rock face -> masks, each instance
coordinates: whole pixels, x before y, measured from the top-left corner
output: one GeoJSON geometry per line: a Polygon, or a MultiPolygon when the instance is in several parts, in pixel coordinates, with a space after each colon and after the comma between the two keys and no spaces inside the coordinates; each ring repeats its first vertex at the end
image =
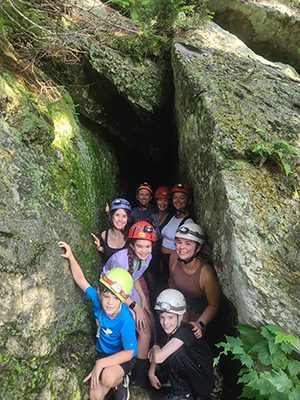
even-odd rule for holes
{"type": "Polygon", "coordinates": [[[117,168],[113,154],[104,142],[79,124],[72,101],[66,93],[53,89],[44,96],[13,73],[9,74],[1,69],[0,81],[0,179],[1,183],[0,220],[1,307],[0,314],[1,368],[1,399],[35,399],[42,387],[44,395],[38,398],[53,398],[61,392],[60,398],[69,399],[79,398],[79,382],[72,369],[77,370],[80,383],[93,359],[90,352],[91,346],[87,339],[91,333],[90,316],[79,289],[74,284],[67,263],[61,258],[57,243],[60,239],[70,242],[89,278],[96,283],[99,269],[98,257],[90,240],[90,232],[97,229],[100,208],[115,194],[115,179],[117,168]],[[64,383],[64,390],[56,383],[58,375],[64,383]]]}
{"type": "Polygon", "coordinates": [[[299,5],[296,1],[290,0],[273,1],[267,0],[225,0],[221,1],[215,0],[209,0],[207,4],[210,9],[214,12],[214,21],[222,27],[239,37],[248,46],[257,53],[273,61],[278,61],[289,64],[296,68],[299,73],[300,69],[299,39],[300,35],[300,9],[299,5]]]}
{"type": "Polygon", "coordinates": [[[175,89],[175,106],[179,137],[179,154],[182,173],[187,176],[194,189],[195,206],[198,219],[205,229],[212,244],[216,269],[225,294],[235,304],[240,322],[253,325],[271,322],[299,336],[300,332],[299,252],[300,246],[300,214],[299,199],[293,198],[292,189],[282,173],[274,167],[258,167],[247,161],[247,152],[257,143],[273,143],[280,138],[299,147],[300,117],[300,93],[299,80],[290,79],[279,67],[257,56],[235,37],[212,23],[208,26],[192,30],[176,39],[173,52],[173,61],[175,89]]]}
{"type": "MultiPolygon", "coordinates": [[[[83,55],[81,63],[66,65],[53,65],[52,76],[60,84],[67,85],[69,92],[77,106],[78,112],[107,130],[108,134],[112,141],[117,142],[121,149],[133,153],[141,153],[141,159],[149,159],[153,162],[157,162],[161,156],[162,139],[159,133],[166,120],[164,116],[169,113],[169,106],[168,102],[172,84],[169,64],[152,56],[144,56],[145,46],[142,41],[138,44],[139,38],[137,24],[99,1],[84,0],[80,2],[80,7],[76,6],[77,1],[70,2],[72,11],[76,17],[76,28],[85,32],[84,40],[79,36],[76,43],[83,55]],[[143,146],[138,145],[143,140],[143,146]],[[139,57],[133,56],[140,53],[139,57]],[[136,51],[130,48],[134,47],[136,51]]],[[[50,66],[47,61],[43,67],[48,75],[51,71],[50,66]]],[[[164,153],[170,152],[168,147],[164,153]]]]}

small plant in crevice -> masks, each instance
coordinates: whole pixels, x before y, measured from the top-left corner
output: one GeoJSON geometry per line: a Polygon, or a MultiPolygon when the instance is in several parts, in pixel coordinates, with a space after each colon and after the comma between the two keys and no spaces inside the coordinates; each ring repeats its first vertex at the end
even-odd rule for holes
{"type": "Polygon", "coordinates": [[[215,364],[219,363],[220,356],[225,355],[232,354],[234,359],[239,360],[242,366],[239,375],[238,383],[243,385],[242,397],[247,399],[264,400],[300,400],[300,362],[292,357],[292,355],[298,342],[298,338],[292,335],[286,334],[275,325],[267,324],[262,327],[259,331],[254,328],[243,325],[238,326],[239,337],[226,336],[226,342],[222,342],[216,345],[222,350],[219,355],[215,360],[215,364]]]}
{"type": "Polygon", "coordinates": [[[109,0],[107,4],[114,6],[124,14],[137,22],[138,30],[135,34],[130,33],[126,35],[116,36],[112,38],[113,46],[122,52],[122,50],[127,52],[135,58],[140,59],[144,57],[157,58],[163,58],[168,54],[175,31],[179,29],[184,29],[193,24],[203,22],[211,18],[211,13],[206,6],[207,0],[109,0]]]}
{"type": "Polygon", "coordinates": [[[291,185],[293,187],[294,197],[298,197],[299,180],[300,170],[300,152],[298,148],[290,144],[284,140],[277,140],[270,144],[264,141],[262,141],[247,151],[248,158],[258,165],[260,167],[267,163],[277,165],[288,178],[291,185]]]}

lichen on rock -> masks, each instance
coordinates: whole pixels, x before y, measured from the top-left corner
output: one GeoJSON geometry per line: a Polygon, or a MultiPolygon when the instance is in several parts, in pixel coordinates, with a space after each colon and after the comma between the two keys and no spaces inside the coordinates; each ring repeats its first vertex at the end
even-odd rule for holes
{"type": "MultiPolygon", "coordinates": [[[[0,224],[1,294],[2,301],[0,330],[1,346],[1,356],[4,366],[1,382],[3,399],[12,398],[33,399],[41,389],[49,371],[56,365],[55,356],[62,344],[68,342],[70,335],[76,332],[85,332],[87,341],[90,331],[89,313],[79,289],[74,285],[67,263],[61,258],[57,244],[58,240],[69,241],[88,277],[96,284],[99,271],[99,260],[90,238],[91,231],[99,229],[99,215],[104,216],[102,211],[105,203],[114,196],[117,171],[117,166],[113,152],[106,143],[79,123],[72,100],[65,91],[56,88],[50,96],[42,95],[16,75],[3,72],[0,77],[1,94],[0,99],[1,118],[0,123],[0,175],[1,179],[0,224]],[[37,372],[34,365],[38,366],[41,372],[37,372]]],[[[66,370],[74,394],[78,389],[73,373],[66,370]]],[[[82,370],[92,360],[83,357],[82,370]]],[[[64,364],[58,364],[59,368],[64,368],[64,364]]]]}
{"type": "Polygon", "coordinates": [[[195,206],[198,220],[205,229],[212,244],[215,264],[225,294],[236,306],[240,321],[249,324],[258,325],[271,322],[299,336],[300,317],[299,308],[299,198],[293,198],[293,191],[283,173],[270,166],[259,167],[249,163],[246,152],[259,142],[271,143],[280,139],[299,147],[299,130],[300,126],[299,109],[300,91],[298,82],[288,76],[280,67],[257,56],[235,37],[213,24],[195,28],[176,38],[172,60],[174,72],[176,116],[179,134],[179,155],[182,172],[194,187],[195,206]]]}

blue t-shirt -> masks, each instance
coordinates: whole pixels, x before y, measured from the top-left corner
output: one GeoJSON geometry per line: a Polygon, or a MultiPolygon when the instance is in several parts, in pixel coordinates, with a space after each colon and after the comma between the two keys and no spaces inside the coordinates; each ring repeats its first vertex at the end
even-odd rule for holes
{"type": "Polygon", "coordinates": [[[93,311],[97,326],[96,343],[96,350],[101,353],[110,354],[114,354],[123,350],[134,350],[134,357],[137,355],[137,342],[134,319],[130,311],[126,305],[122,304],[120,312],[115,319],[110,319],[104,312],[98,296],[98,291],[91,286],[86,289],[86,295],[93,301],[93,311]]]}

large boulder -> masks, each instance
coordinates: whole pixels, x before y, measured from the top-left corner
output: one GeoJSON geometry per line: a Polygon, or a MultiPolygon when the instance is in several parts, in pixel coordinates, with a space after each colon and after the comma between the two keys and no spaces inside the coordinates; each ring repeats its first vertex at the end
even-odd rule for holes
{"type": "Polygon", "coordinates": [[[70,242],[91,283],[96,285],[99,272],[99,261],[89,234],[98,227],[99,209],[103,209],[105,202],[114,195],[117,170],[114,154],[94,133],[82,127],[77,119],[73,102],[65,92],[52,86],[44,95],[38,89],[37,84],[26,80],[26,76],[7,72],[2,67],[0,73],[0,179],[1,183],[0,204],[0,251],[1,309],[0,313],[1,367],[1,377],[0,382],[2,399],[56,398],[56,394],[61,393],[59,398],[70,399],[79,398],[82,379],[93,360],[91,353],[91,316],[83,300],[83,296],[74,283],[67,262],[62,259],[57,244],[60,239],[70,242]],[[42,388],[44,393],[42,397],[37,396],[42,388]]]}
{"type": "Polygon", "coordinates": [[[207,6],[214,12],[214,21],[222,27],[239,37],[248,46],[257,53],[273,61],[279,61],[284,63],[288,63],[300,71],[299,36],[300,38],[300,5],[296,1],[290,0],[271,1],[259,0],[208,0],[207,6]]]}
{"type": "MultiPolygon", "coordinates": [[[[66,65],[64,57],[53,59],[45,58],[42,66],[48,75],[52,73],[53,78],[60,84],[66,85],[76,105],[78,111],[87,118],[105,128],[112,140],[117,141],[121,148],[132,152],[137,150],[136,144],[143,140],[144,146],[140,148],[144,158],[150,155],[157,161],[159,156],[158,151],[160,137],[158,133],[168,111],[172,83],[169,65],[162,58],[147,54],[147,41],[141,36],[138,25],[132,20],[123,16],[118,12],[100,1],[82,0],[78,8],[78,1],[69,1],[68,13],[72,18],[75,24],[73,33],[69,31],[71,24],[66,26],[66,31],[61,34],[70,34],[74,36],[72,45],[79,51],[81,62],[71,62],[66,65]]],[[[158,50],[162,47],[157,43],[158,50]]]]}
{"type": "Polygon", "coordinates": [[[181,170],[194,187],[195,208],[198,220],[204,228],[213,247],[213,255],[215,266],[225,294],[235,304],[240,322],[256,326],[265,323],[273,323],[299,336],[300,332],[300,287],[299,282],[300,216],[299,197],[293,197],[293,189],[283,172],[273,165],[259,167],[250,162],[247,155],[257,142],[270,145],[280,139],[299,147],[300,117],[300,95],[299,76],[294,72],[291,79],[284,69],[256,55],[234,36],[212,23],[206,26],[190,30],[176,39],[172,58],[175,88],[175,106],[179,138],[179,154],[181,170]]]}

